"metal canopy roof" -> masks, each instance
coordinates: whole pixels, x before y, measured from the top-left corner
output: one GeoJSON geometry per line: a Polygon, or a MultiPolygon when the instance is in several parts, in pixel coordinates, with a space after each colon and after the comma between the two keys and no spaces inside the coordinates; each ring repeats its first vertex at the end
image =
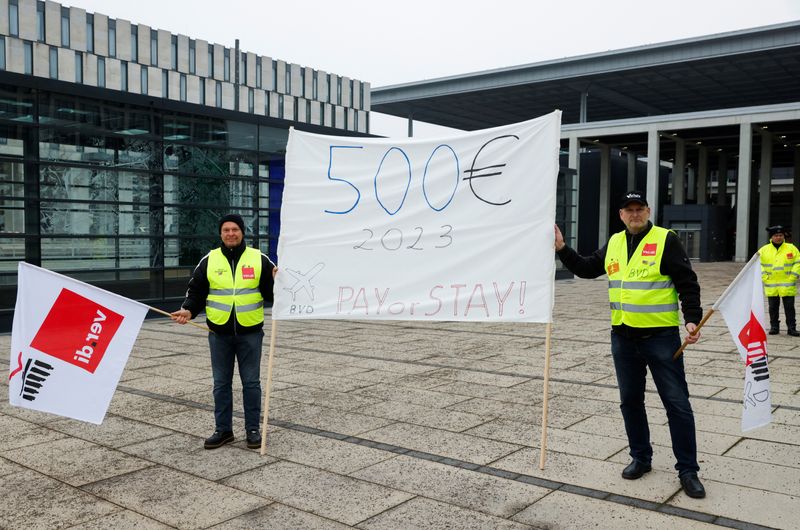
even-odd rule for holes
{"type": "Polygon", "coordinates": [[[577,123],[580,117],[581,93],[587,92],[586,118],[588,122],[800,101],[800,20],[787,23],[645,46],[393,86],[372,89],[371,110],[465,130],[472,130],[520,121],[561,109],[563,124],[577,123]]]}

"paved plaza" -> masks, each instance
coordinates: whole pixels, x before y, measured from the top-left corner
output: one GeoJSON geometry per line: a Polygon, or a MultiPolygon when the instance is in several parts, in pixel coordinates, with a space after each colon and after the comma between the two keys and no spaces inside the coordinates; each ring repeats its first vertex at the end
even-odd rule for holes
{"type": "MultiPolygon", "coordinates": [[[[686,351],[687,372],[697,424],[701,476],[708,493],[707,499],[691,499],[681,491],[673,465],[666,417],[651,380],[647,395],[655,452],[653,472],[636,481],[624,481],[619,474],[629,459],[610,353],[606,280],[557,281],[553,333],[546,467],[538,470],[546,326],[539,324],[488,324],[356,321],[279,321],[271,400],[267,457],[245,447],[240,393],[236,392],[235,443],[210,452],[201,446],[214,427],[207,339],[201,330],[162,319],[146,321],[103,425],[97,426],[13,407],[0,399],[0,529],[109,528],[331,529],[353,527],[367,529],[518,529],[631,528],[636,529],[797,528],[800,511],[800,340],[783,334],[770,339],[773,424],[744,435],[740,428],[743,366],[719,313],[703,328],[703,340],[686,351]]],[[[734,263],[696,264],[703,289],[703,305],[707,310],[742,266],[734,263]]],[[[9,352],[10,335],[0,336],[1,351],[9,352]]],[[[266,383],[267,336],[262,375],[266,383]]],[[[0,369],[8,369],[7,354],[3,354],[0,369]]]]}

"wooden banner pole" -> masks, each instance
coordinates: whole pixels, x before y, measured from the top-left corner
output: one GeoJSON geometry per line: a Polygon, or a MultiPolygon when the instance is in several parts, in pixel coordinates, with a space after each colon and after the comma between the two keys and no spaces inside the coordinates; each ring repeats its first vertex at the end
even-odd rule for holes
{"type": "Polygon", "coordinates": [[[550,362],[551,352],[551,343],[552,323],[547,323],[546,328],[545,354],[544,377],[543,391],[542,418],[540,452],[539,469],[543,471],[545,464],[545,459],[547,436],[548,399],[550,362]]]}
{"type": "Polygon", "coordinates": [[[263,457],[266,453],[266,444],[268,424],[270,395],[272,379],[273,361],[276,340],[277,328],[277,320],[273,319],[271,328],[270,345],[268,358],[267,379],[265,390],[264,403],[262,410],[263,416],[262,435],[260,453],[263,457]]]}

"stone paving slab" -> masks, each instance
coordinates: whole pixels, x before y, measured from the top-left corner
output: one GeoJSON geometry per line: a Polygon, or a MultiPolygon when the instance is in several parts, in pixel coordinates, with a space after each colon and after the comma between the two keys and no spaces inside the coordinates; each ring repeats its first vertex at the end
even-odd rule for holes
{"type": "MultiPolygon", "coordinates": [[[[278,332],[266,458],[244,446],[240,383],[234,379],[234,425],[237,441],[212,452],[202,449],[202,440],[213,431],[213,405],[207,338],[200,330],[178,327],[166,319],[146,320],[103,425],[97,426],[11,406],[0,399],[0,528],[267,528],[271,529],[412,528],[689,528],[795,528],[800,503],[800,340],[783,335],[769,338],[774,412],[772,425],[742,434],[740,427],[743,366],[722,319],[716,315],[709,320],[700,343],[689,348],[684,357],[697,422],[700,473],[709,494],[705,500],[689,499],[681,490],[675,474],[666,416],[651,381],[646,399],[655,451],[654,470],[638,481],[624,481],[619,473],[629,459],[609,347],[606,281],[567,280],[557,282],[553,330],[546,466],[538,469],[542,409],[545,326],[539,324],[331,321],[281,321],[278,332]]],[[[738,264],[696,264],[707,309],[742,267],[738,264]]],[[[8,351],[11,337],[0,334],[0,349],[8,351]]],[[[0,377],[0,393],[7,392],[7,381],[0,377]]],[[[0,356],[0,370],[8,368],[7,359],[0,356]]]]}

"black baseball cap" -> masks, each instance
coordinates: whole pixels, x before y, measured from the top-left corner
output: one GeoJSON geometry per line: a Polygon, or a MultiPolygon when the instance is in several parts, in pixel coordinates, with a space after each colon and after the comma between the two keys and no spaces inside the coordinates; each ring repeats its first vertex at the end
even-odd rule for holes
{"type": "Polygon", "coordinates": [[[646,207],[648,207],[648,203],[645,197],[645,194],[639,191],[630,191],[622,196],[619,207],[620,209],[624,208],[630,204],[636,202],[641,204],[646,207]]]}

